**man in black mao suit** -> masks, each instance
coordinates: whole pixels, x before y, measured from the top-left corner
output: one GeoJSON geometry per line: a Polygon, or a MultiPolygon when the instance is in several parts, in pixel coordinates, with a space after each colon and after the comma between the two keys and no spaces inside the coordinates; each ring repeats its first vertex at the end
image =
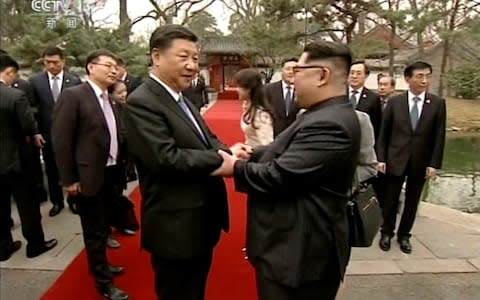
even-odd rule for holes
{"type": "Polygon", "coordinates": [[[51,137],[52,115],[54,106],[61,91],[69,87],[77,85],[81,83],[80,79],[76,76],[63,70],[65,62],[62,50],[56,47],[52,47],[45,50],[43,54],[43,61],[46,71],[36,74],[30,78],[30,82],[33,88],[33,102],[39,111],[37,117],[40,131],[44,137],[46,142],[42,150],[48,182],[48,187],[50,199],[53,206],[49,212],[49,216],[56,216],[64,207],[64,200],[62,188],[52,146],[51,137]]]}
{"type": "Polygon", "coordinates": [[[150,75],[145,79],[144,83],[129,96],[126,112],[126,130],[129,150],[136,163],[143,200],[142,245],[151,254],[152,264],[155,274],[155,285],[157,296],[163,300],[204,300],[205,287],[212,259],[212,252],[219,239],[221,230],[228,230],[229,224],[226,189],[222,178],[209,176],[211,172],[220,166],[222,161],[216,150],[223,149],[228,150],[210,131],[195,107],[183,98],[182,91],[187,88],[198,70],[198,51],[197,38],[190,30],[178,25],[167,25],[158,28],[153,32],[150,41],[150,51],[153,64],[150,75]]]}
{"type": "Polygon", "coordinates": [[[224,162],[221,168],[212,174],[234,175],[236,189],[249,193],[247,233],[247,254],[256,271],[257,288],[259,300],[289,300],[334,299],[340,283],[344,276],[350,253],[346,207],[360,149],[360,124],[345,92],[344,85],[351,61],[350,50],[344,45],[322,41],[307,45],[294,70],[298,106],[307,110],[270,145],[254,151],[251,161],[237,160],[231,156],[221,152],[224,162]]]}
{"type": "Polygon", "coordinates": [[[381,230],[382,234],[379,245],[382,250],[388,251],[390,247],[390,240],[394,235],[399,196],[406,176],[407,176],[404,208],[397,234],[397,239],[403,252],[411,254],[412,248],[409,240],[414,222],[423,187],[426,179],[433,178],[441,167],[442,163],[445,140],[446,108],[445,100],[428,92],[428,87],[432,73],[432,67],[424,62],[415,62],[407,67],[404,72],[405,79],[410,87],[406,93],[392,97],[384,111],[381,131],[377,146],[379,166],[379,171],[386,174],[385,203],[383,209],[384,223],[381,230]]]}
{"type": "Polygon", "coordinates": [[[10,87],[16,78],[19,66],[17,62],[7,55],[0,55],[0,185],[0,261],[8,260],[12,254],[21,247],[21,241],[14,241],[10,229],[10,198],[12,194],[17,205],[22,227],[22,234],[28,242],[26,252],[28,258],[35,257],[51,249],[57,245],[57,241],[53,239],[48,241],[44,241],[44,234],[41,222],[40,204],[35,198],[34,182],[28,179],[28,165],[25,159],[25,153],[26,148],[25,141],[27,137],[32,138],[36,145],[41,145],[43,139],[38,132],[37,125],[25,94],[21,91],[10,87]]]}
{"type": "Polygon", "coordinates": [[[278,135],[291,124],[295,121],[299,108],[295,101],[294,84],[293,76],[294,77],[292,68],[296,64],[297,60],[293,57],[282,62],[282,80],[266,85],[265,90],[267,99],[270,105],[273,109],[273,116],[274,138],[278,135]]]}
{"type": "Polygon", "coordinates": [[[208,94],[206,86],[205,81],[201,75],[197,74],[187,89],[183,91],[183,95],[195,105],[200,112],[201,108],[208,104],[208,94]]]}
{"type": "Polygon", "coordinates": [[[378,94],[368,89],[363,85],[370,72],[364,61],[358,61],[351,64],[349,76],[347,91],[351,102],[357,110],[367,113],[369,116],[374,129],[375,137],[377,141],[380,130],[382,114],[381,102],[378,94]]]}
{"type": "Polygon", "coordinates": [[[109,232],[109,226],[107,220],[107,209],[111,206],[109,202],[113,200],[116,195],[115,188],[124,175],[119,172],[117,162],[121,161],[121,151],[123,143],[121,124],[114,104],[108,97],[107,88],[117,80],[117,62],[114,54],[106,50],[98,50],[87,55],[86,70],[89,77],[88,81],[80,85],[64,90],[58,100],[53,114],[52,131],[52,141],[56,160],[64,187],[70,196],[76,197],[90,272],[94,275],[98,292],[108,299],[117,300],[125,300],[129,298],[127,294],[113,285],[113,277],[123,272],[123,268],[108,264],[106,253],[107,236],[109,232]]]}

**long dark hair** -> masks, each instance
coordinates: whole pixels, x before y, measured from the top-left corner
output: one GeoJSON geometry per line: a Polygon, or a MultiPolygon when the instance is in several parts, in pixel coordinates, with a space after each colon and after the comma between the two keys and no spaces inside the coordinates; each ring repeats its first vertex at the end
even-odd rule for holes
{"type": "Polygon", "coordinates": [[[273,119],[273,115],[271,111],[270,106],[266,99],[265,90],[262,81],[262,77],[260,73],[255,69],[251,68],[246,68],[248,69],[243,69],[237,72],[234,77],[234,80],[237,85],[242,88],[249,89],[249,94],[251,103],[249,108],[243,116],[243,121],[247,124],[251,124],[253,128],[258,129],[255,125],[255,118],[257,111],[261,110],[269,113],[273,119]]]}

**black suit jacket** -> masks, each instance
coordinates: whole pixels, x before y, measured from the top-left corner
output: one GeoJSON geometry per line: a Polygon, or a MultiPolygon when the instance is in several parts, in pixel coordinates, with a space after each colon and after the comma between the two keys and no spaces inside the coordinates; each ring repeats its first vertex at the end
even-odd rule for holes
{"type": "Polygon", "coordinates": [[[0,82],[0,170],[0,174],[3,175],[13,172],[20,172],[22,169],[22,163],[21,159],[22,145],[24,145],[26,136],[30,136],[38,133],[37,125],[25,94],[21,91],[13,88],[8,87],[0,82]]]}
{"type": "Polygon", "coordinates": [[[199,110],[206,104],[208,103],[208,94],[206,86],[206,85],[204,81],[200,76],[199,78],[196,85],[194,86],[190,85],[187,89],[182,92],[184,96],[194,104],[197,108],[199,110]]]}
{"type": "Polygon", "coordinates": [[[265,88],[267,100],[273,111],[274,138],[279,134],[291,124],[295,121],[299,108],[295,101],[288,116],[286,114],[286,109],[284,95],[282,87],[282,80],[266,85],[265,88]]]}
{"type": "Polygon", "coordinates": [[[221,229],[228,230],[229,222],[226,189],[222,178],[209,175],[222,164],[222,160],[216,152],[220,149],[227,149],[210,131],[195,107],[187,101],[189,107],[207,140],[203,140],[200,133],[173,98],[160,83],[149,77],[129,97],[125,116],[128,147],[136,163],[143,200],[142,244],[149,252],[167,259],[181,259],[190,258],[210,251],[219,240],[221,229]]]}
{"type": "MultiPolygon", "coordinates": [[[[83,194],[87,196],[96,195],[103,184],[105,168],[109,154],[110,140],[110,135],[108,127],[103,111],[92,87],[86,82],[80,85],[64,90],[58,98],[53,115],[52,132],[52,139],[55,157],[63,185],[67,186],[80,181],[83,194]]],[[[120,159],[123,140],[122,124],[114,101],[110,101],[116,118],[119,151],[118,160],[120,159]]]]}
{"type": "Polygon", "coordinates": [[[415,131],[413,131],[411,126],[408,99],[408,95],[407,92],[390,98],[388,104],[383,112],[383,118],[381,130],[377,145],[378,159],[379,162],[386,162],[386,172],[395,176],[408,175],[424,176],[427,167],[432,167],[437,169],[441,168],[442,164],[445,140],[446,112],[445,100],[430,93],[426,93],[421,115],[415,131]],[[408,163],[410,168],[407,170],[408,163]]]}
{"type": "Polygon", "coordinates": [[[360,144],[360,125],[353,109],[346,96],[341,96],[319,104],[304,113],[269,146],[259,148],[261,153],[253,155],[259,162],[236,161],[234,172],[236,188],[249,194],[249,204],[247,230],[247,251],[249,259],[263,276],[287,286],[294,287],[315,280],[321,280],[335,273],[343,277],[350,252],[346,208],[349,193],[358,159],[360,144]]]}
{"type": "MultiPolygon", "coordinates": [[[[381,123],[382,115],[382,108],[380,98],[378,94],[364,87],[360,96],[356,109],[360,111],[364,112],[368,114],[374,130],[376,140],[377,140],[380,132],[381,123]]],[[[347,95],[348,93],[348,87],[347,89],[347,95]]]]}
{"type": "Polygon", "coordinates": [[[142,79],[138,77],[133,76],[127,73],[127,75],[124,82],[127,86],[127,95],[131,93],[134,90],[142,84],[142,79]]]}
{"type": "MultiPolygon", "coordinates": [[[[33,90],[33,104],[37,109],[37,115],[40,131],[47,142],[51,142],[52,115],[55,103],[52,95],[47,72],[41,72],[31,77],[30,80],[33,90]]],[[[80,78],[70,73],[64,71],[62,86],[62,91],[70,87],[81,84],[80,78]]]]}

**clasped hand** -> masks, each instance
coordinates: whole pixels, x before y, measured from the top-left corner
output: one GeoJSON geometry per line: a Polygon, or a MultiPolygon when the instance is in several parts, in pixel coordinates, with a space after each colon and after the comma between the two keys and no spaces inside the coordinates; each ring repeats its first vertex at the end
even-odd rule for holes
{"type": "Polygon", "coordinates": [[[234,166],[235,162],[239,159],[249,159],[252,152],[252,147],[240,143],[236,143],[238,144],[233,145],[230,149],[233,155],[231,155],[226,152],[222,150],[219,150],[218,153],[223,159],[222,165],[217,169],[211,173],[212,176],[216,176],[231,177],[233,174],[234,166]]]}

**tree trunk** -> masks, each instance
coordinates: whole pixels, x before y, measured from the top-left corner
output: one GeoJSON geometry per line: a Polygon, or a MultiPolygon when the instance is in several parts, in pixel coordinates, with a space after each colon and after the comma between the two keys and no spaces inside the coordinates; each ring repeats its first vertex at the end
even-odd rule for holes
{"type": "Polygon", "coordinates": [[[452,38],[452,34],[455,28],[456,19],[457,13],[459,9],[460,3],[461,0],[454,0],[453,6],[450,12],[450,16],[448,24],[447,33],[444,42],[443,52],[440,70],[439,91],[439,96],[443,96],[445,82],[445,78],[447,66],[448,61],[450,53],[452,38]]]}
{"type": "Polygon", "coordinates": [[[121,40],[128,43],[129,41],[130,32],[131,26],[131,21],[128,15],[127,10],[127,0],[119,0],[119,22],[120,26],[119,27],[121,40]]]}
{"type": "Polygon", "coordinates": [[[396,25],[395,21],[392,21],[391,24],[391,32],[389,40],[389,76],[393,77],[394,75],[394,55],[395,43],[396,29],[396,25]]]}

